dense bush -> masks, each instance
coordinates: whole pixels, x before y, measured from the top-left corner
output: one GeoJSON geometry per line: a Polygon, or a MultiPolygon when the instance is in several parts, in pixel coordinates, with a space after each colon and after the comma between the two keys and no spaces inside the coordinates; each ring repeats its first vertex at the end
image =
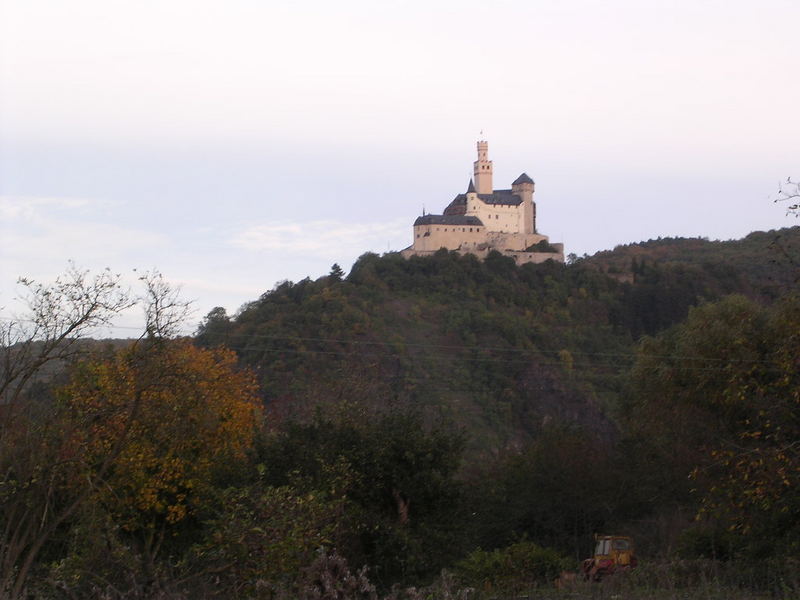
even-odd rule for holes
{"type": "Polygon", "coordinates": [[[555,551],[541,547],[532,542],[522,541],[503,548],[490,551],[476,550],[455,565],[455,572],[463,584],[487,592],[514,592],[540,586],[551,586],[565,568],[572,567],[571,561],[566,560],[555,551]]]}

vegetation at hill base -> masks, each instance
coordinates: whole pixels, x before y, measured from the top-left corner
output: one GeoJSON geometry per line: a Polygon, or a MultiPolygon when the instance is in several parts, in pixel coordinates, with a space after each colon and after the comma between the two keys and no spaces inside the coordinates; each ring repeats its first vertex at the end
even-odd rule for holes
{"type": "Polygon", "coordinates": [[[426,258],[364,254],[346,275],[338,264],[317,281],[283,282],[231,315],[217,307],[204,318],[193,339],[175,336],[186,308],[158,275],[144,275],[145,298],[139,301],[108,272],[94,278],[74,269],[52,286],[26,282],[31,318],[2,321],[0,392],[0,595],[11,598],[350,598],[381,599],[542,597],[713,598],[792,597],[800,592],[798,528],[800,521],[800,227],[723,242],[692,239],[651,240],[568,262],[519,265],[495,252],[484,261],[443,251],[426,258]],[[640,568],[597,585],[569,576],[591,552],[593,533],[622,533],[636,539],[640,568]],[[86,341],[93,328],[141,302],[148,321],[140,339],[111,344],[86,341]]]}

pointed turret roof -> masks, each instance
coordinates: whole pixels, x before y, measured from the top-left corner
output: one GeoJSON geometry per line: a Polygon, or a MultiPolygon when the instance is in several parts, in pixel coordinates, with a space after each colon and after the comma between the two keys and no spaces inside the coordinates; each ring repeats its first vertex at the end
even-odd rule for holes
{"type": "Polygon", "coordinates": [[[526,174],[527,173],[523,173],[511,184],[513,185],[527,183],[533,184],[534,182],[531,177],[526,174]]]}
{"type": "Polygon", "coordinates": [[[472,178],[470,178],[469,184],[468,186],[467,193],[473,193],[476,191],[475,188],[474,183],[472,178]]]}

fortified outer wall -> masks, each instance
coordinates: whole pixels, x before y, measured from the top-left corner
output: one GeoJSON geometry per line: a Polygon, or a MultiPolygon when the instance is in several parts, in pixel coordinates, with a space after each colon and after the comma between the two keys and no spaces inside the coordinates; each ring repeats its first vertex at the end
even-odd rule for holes
{"type": "Polygon", "coordinates": [[[538,234],[511,234],[495,233],[489,232],[486,236],[487,243],[496,249],[502,251],[523,251],[531,246],[543,241],[549,241],[549,237],[538,234]]]}
{"type": "Polygon", "coordinates": [[[430,225],[420,225],[414,227],[414,250],[425,252],[435,252],[441,248],[458,249],[463,243],[476,248],[477,244],[486,243],[486,233],[484,227],[474,226],[430,225]]]}
{"type": "MultiPolygon", "coordinates": [[[[511,258],[519,265],[531,263],[538,264],[551,260],[562,263],[564,262],[563,253],[563,244],[551,244],[558,251],[554,253],[534,252],[524,252],[509,250],[500,253],[511,258]]],[[[495,248],[488,247],[484,244],[474,248],[455,249],[462,254],[473,254],[483,261],[491,251],[500,251],[495,248]]],[[[423,251],[415,251],[408,248],[400,252],[401,256],[407,259],[413,256],[432,256],[439,250],[423,251]]]]}

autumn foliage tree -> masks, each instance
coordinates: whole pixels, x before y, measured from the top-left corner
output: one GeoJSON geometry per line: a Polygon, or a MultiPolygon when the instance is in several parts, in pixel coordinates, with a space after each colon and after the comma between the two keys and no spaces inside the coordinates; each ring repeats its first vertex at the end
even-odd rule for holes
{"type": "Polygon", "coordinates": [[[173,341],[162,340],[128,348],[105,360],[89,362],[78,366],[70,383],[60,390],[59,396],[73,418],[82,423],[92,423],[89,428],[76,428],[69,442],[69,451],[84,460],[88,469],[96,471],[116,441],[124,436],[126,441],[97,491],[97,501],[108,510],[123,530],[137,535],[146,564],[151,567],[169,527],[191,517],[207,496],[213,481],[225,470],[230,470],[243,461],[259,422],[259,402],[252,374],[236,369],[236,356],[230,351],[220,348],[210,350],[200,349],[183,340],[173,341]]]}
{"type": "MultiPolygon", "coordinates": [[[[0,596],[14,598],[20,596],[37,558],[58,527],[73,514],[92,492],[93,482],[89,481],[75,495],[67,496],[61,493],[65,479],[76,470],[76,462],[64,458],[61,451],[63,439],[68,435],[68,426],[49,394],[46,382],[65,365],[80,359],[87,350],[80,342],[98,327],[108,325],[115,316],[133,306],[136,302],[131,293],[121,283],[120,276],[107,270],[95,275],[72,266],[51,284],[23,278],[19,280],[22,289],[20,295],[25,312],[20,315],[4,313],[0,322],[0,596]]],[[[109,464],[100,466],[101,473],[109,464]]]]}
{"type": "MultiPolygon", "coordinates": [[[[80,556],[71,545],[111,547],[120,530],[142,560],[145,577],[151,577],[159,550],[165,538],[174,538],[175,526],[189,519],[204,500],[207,490],[223,467],[228,473],[244,456],[260,418],[253,377],[235,367],[235,355],[224,350],[202,350],[175,338],[186,315],[187,305],[157,272],[140,275],[144,290],[140,297],[124,287],[119,276],[106,271],[96,276],[74,268],[50,285],[22,280],[28,313],[0,322],[0,597],[27,597],[51,567],[80,556]],[[111,350],[82,339],[138,303],[145,311],[143,335],[111,350]],[[100,531],[104,522],[110,531],[100,531]]],[[[70,578],[80,577],[80,569],[71,570],[70,578]]]]}

